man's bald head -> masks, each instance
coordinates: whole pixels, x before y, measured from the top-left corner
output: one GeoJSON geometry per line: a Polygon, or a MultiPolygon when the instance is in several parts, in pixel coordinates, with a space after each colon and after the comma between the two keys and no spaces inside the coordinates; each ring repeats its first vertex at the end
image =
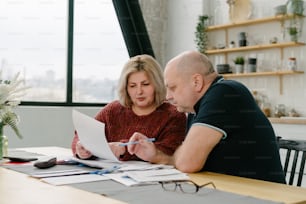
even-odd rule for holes
{"type": "Polygon", "coordinates": [[[184,76],[197,73],[197,74],[201,74],[203,77],[210,74],[215,72],[214,68],[213,68],[212,64],[207,57],[199,52],[195,51],[186,51],[177,56],[168,62],[165,69],[165,73],[166,73],[168,69],[176,69],[175,71],[179,73],[180,75],[184,76]]]}

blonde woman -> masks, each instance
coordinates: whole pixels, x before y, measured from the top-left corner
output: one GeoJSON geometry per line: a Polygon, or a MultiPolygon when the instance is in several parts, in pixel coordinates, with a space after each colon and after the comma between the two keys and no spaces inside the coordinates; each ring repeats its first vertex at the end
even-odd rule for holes
{"type": "MultiPolygon", "coordinates": [[[[95,118],[105,124],[105,133],[110,146],[115,155],[122,160],[140,160],[137,156],[129,154],[125,147],[118,145],[122,142],[127,142],[134,133],[140,133],[150,138],[155,138],[155,144],[158,150],[168,155],[172,155],[177,147],[181,144],[185,137],[186,121],[186,117],[184,113],[179,113],[173,105],[165,102],[166,92],[163,80],[163,76],[161,68],[157,61],[152,57],[148,55],[138,55],[130,59],[125,65],[121,73],[118,92],[119,96],[119,100],[114,101],[105,106],[96,116],[95,118]]],[[[78,157],[82,159],[86,159],[94,156],[87,150],[81,144],[76,133],[72,143],[72,152],[78,157]]]]}

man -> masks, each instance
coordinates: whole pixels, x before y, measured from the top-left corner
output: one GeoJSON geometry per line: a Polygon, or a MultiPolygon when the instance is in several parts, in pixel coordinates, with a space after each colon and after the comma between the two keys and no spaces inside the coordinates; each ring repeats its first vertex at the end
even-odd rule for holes
{"type": "Polygon", "coordinates": [[[246,87],[238,82],[230,80],[225,80],[216,73],[211,63],[205,55],[195,51],[189,51],[181,54],[169,61],[164,72],[164,78],[167,89],[167,100],[176,106],[179,111],[188,113],[188,125],[187,135],[183,143],[178,148],[172,156],[166,155],[155,148],[154,144],[144,140],[148,137],[136,132],[130,139],[130,141],[139,141],[139,144],[129,146],[128,150],[131,154],[135,154],[144,160],[154,163],[161,163],[174,165],[177,169],[188,173],[202,171],[208,171],[264,180],[274,182],[285,183],[285,178],[280,159],[278,147],[273,129],[269,121],[257,105],[252,95],[246,87]]]}

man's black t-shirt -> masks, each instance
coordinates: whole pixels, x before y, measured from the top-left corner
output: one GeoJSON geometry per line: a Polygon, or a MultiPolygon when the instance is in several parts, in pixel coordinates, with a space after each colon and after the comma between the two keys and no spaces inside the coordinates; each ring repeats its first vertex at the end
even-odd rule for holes
{"type": "Polygon", "coordinates": [[[203,97],[199,100],[195,106],[195,114],[189,114],[188,127],[196,125],[201,125],[216,129],[223,134],[223,138],[215,147],[210,154],[202,170],[227,174],[281,183],[285,183],[285,178],[280,159],[279,151],[274,131],[271,124],[256,103],[252,95],[245,86],[238,82],[230,80],[225,80],[219,76],[212,84],[203,97]]]}

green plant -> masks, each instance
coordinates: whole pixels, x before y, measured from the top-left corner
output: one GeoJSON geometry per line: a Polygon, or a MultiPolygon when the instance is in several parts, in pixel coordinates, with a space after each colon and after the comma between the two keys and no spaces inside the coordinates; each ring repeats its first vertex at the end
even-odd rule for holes
{"type": "Polygon", "coordinates": [[[19,74],[18,72],[12,80],[7,80],[2,78],[2,70],[0,70],[0,126],[4,126],[9,125],[20,139],[22,136],[19,131],[17,125],[18,121],[19,123],[19,118],[17,114],[15,113],[13,109],[15,109],[20,103],[20,97],[24,94],[23,91],[29,87],[20,87],[23,85],[24,81],[25,80],[19,79],[19,74]]]}
{"type": "Polygon", "coordinates": [[[292,15],[303,16],[304,8],[304,1],[302,0],[288,0],[286,3],[287,14],[292,15]]]}
{"type": "Polygon", "coordinates": [[[298,33],[298,28],[296,27],[289,27],[288,30],[289,34],[292,35],[297,35],[298,33]]]}
{"type": "Polygon", "coordinates": [[[198,22],[196,27],[195,36],[195,40],[197,48],[199,52],[204,53],[206,52],[208,45],[208,33],[206,32],[208,24],[208,22],[210,18],[208,15],[202,15],[198,17],[198,22]]]}
{"type": "Polygon", "coordinates": [[[239,64],[244,65],[245,62],[244,57],[240,56],[238,56],[232,61],[236,64],[239,64]]]}

